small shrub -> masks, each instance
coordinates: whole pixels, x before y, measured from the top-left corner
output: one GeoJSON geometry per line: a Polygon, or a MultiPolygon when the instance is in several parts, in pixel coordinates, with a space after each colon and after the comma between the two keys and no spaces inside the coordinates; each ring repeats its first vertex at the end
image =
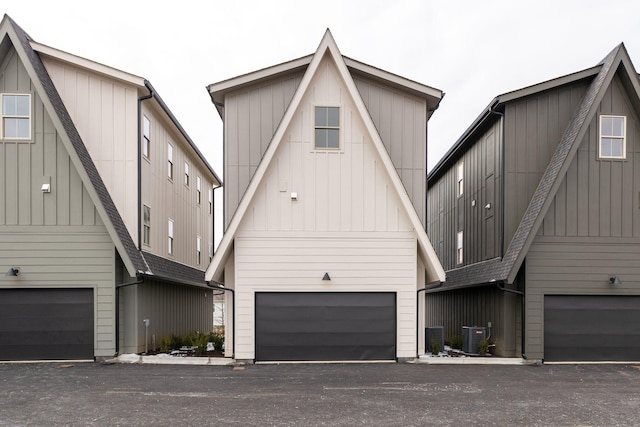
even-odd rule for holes
{"type": "Polygon", "coordinates": [[[484,339],[485,340],[481,340],[478,344],[478,354],[482,356],[485,356],[488,352],[489,344],[488,340],[484,339]]]}
{"type": "Polygon", "coordinates": [[[459,335],[454,335],[451,339],[451,340],[450,344],[451,348],[461,350],[463,341],[461,336],[459,335]]]}
{"type": "Polygon", "coordinates": [[[441,350],[441,346],[439,342],[434,339],[432,339],[430,343],[430,348],[431,352],[433,355],[437,355],[439,354],[441,350]]]}

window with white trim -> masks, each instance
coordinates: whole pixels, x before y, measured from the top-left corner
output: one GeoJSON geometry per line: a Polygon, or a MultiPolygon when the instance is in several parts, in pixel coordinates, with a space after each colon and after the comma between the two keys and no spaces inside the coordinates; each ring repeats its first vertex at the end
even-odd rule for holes
{"type": "Polygon", "coordinates": [[[196,243],[196,262],[199,266],[201,263],[201,237],[199,236],[197,236],[196,243]]]}
{"type": "Polygon", "coordinates": [[[2,100],[1,109],[2,119],[1,123],[2,129],[2,139],[28,140],[31,139],[31,94],[2,94],[2,100]]]}
{"type": "Polygon", "coordinates": [[[340,149],[340,107],[317,107],[315,109],[315,149],[340,149]]]}
{"type": "Polygon", "coordinates": [[[457,168],[457,195],[459,196],[463,195],[464,189],[464,162],[460,161],[457,168]]]}
{"type": "Polygon", "coordinates": [[[463,262],[463,233],[464,232],[460,231],[457,233],[456,248],[456,260],[457,264],[462,264],[463,262]]]}
{"type": "Polygon", "coordinates": [[[210,189],[208,191],[208,199],[209,211],[209,215],[212,215],[213,211],[213,191],[214,190],[210,189]]]}
{"type": "Polygon", "coordinates": [[[143,116],[143,132],[142,149],[142,153],[144,157],[148,159],[150,156],[150,121],[147,116],[143,116]]]}
{"type": "Polygon", "coordinates": [[[210,243],[208,245],[208,250],[209,262],[213,261],[212,260],[213,254],[213,245],[214,244],[210,243]]]}
{"type": "Polygon", "coordinates": [[[168,219],[168,244],[167,251],[169,255],[173,255],[174,251],[174,222],[172,219],[168,219]]]}
{"type": "Polygon", "coordinates": [[[198,175],[196,178],[196,201],[199,206],[201,203],[201,179],[198,175]]]}
{"type": "Polygon", "coordinates": [[[185,181],[185,185],[188,186],[190,185],[189,164],[187,162],[185,162],[184,167],[184,173],[185,181]]]}
{"type": "Polygon", "coordinates": [[[167,175],[170,180],[173,180],[174,174],[174,166],[173,151],[173,147],[169,142],[167,145],[167,165],[168,169],[167,171],[167,175]]]}
{"type": "Polygon", "coordinates": [[[144,204],[143,209],[143,243],[147,245],[151,244],[150,243],[150,207],[144,204]]]}
{"type": "Polygon", "coordinates": [[[601,115],[600,118],[599,141],[599,158],[606,159],[626,159],[626,116],[601,115]]]}

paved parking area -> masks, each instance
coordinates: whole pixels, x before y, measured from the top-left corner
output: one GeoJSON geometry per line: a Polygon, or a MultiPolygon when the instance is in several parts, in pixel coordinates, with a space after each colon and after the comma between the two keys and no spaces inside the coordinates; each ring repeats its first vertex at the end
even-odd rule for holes
{"type": "Polygon", "coordinates": [[[250,365],[241,369],[225,366],[70,363],[0,364],[0,426],[62,425],[83,426],[217,425],[224,426],[359,426],[492,425],[567,426],[640,425],[640,365],[554,365],[532,366],[388,364],[318,364],[250,365]]]}

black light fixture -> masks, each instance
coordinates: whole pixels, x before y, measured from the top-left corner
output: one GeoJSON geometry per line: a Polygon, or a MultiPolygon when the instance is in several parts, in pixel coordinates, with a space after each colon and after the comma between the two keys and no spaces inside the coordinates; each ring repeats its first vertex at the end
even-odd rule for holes
{"type": "Polygon", "coordinates": [[[324,281],[330,281],[331,279],[328,273],[329,272],[325,272],[325,273],[322,279],[324,281]]]}
{"type": "Polygon", "coordinates": [[[609,283],[613,285],[618,285],[622,284],[621,280],[616,276],[614,276],[609,278],[609,283]]]}
{"type": "Polygon", "coordinates": [[[16,277],[19,275],[20,271],[18,267],[11,267],[7,272],[5,275],[6,276],[16,277]]]}

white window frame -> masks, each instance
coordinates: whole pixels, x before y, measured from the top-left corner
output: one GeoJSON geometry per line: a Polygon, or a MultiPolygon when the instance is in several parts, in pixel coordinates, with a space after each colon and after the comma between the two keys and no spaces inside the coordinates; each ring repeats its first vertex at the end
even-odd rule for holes
{"type": "Polygon", "coordinates": [[[342,141],[340,129],[341,117],[341,111],[340,107],[336,106],[322,106],[318,105],[320,106],[315,106],[313,118],[314,118],[314,150],[340,150],[342,141]],[[337,146],[318,146],[317,135],[319,131],[326,131],[330,131],[334,130],[337,131],[338,137],[338,141],[337,146]],[[325,110],[333,109],[337,110],[337,117],[338,121],[337,126],[332,124],[326,123],[317,123],[317,117],[318,109],[327,109],[325,110]]]}
{"type": "Polygon", "coordinates": [[[212,215],[213,211],[213,189],[210,188],[208,191],[208,195],[209,211],[209,215],[212,215]]]}
{"type": "Polygon", "coordinates": [[[186,162],[184,164],[184,174],[185,184],[188,188],[190,185],[190,177],[189,164],[190,163],[186,162]]]}
{"type": "Polygon", "coordinates": [[[626,159],[626,116],[618,115],[600,115],[599,124],[598,154],[599,159],[617,159],[622,160],[626,159]],[[605,134],[604,132],[603,119],[622,119],[622,135],[617,135],[613,132],[610,134],[605,134]],[[621,155],[618,156],[603,154],[603,140],[618,141],[621,145],[621,155]]]}
{"type": "Polygon", "coordinates": [[[462,264],[464,260],[463,255],[463,231],[459,231],[458,233],[457,231],[456,242],[456,264],[462,264]]]}
{"type": "Polygon", "coordinates": [[[201,180],[200,176],[196,176],[196,201],[199,206],[201,203],[201,180]]]}
{"type": "Polygon", "coordinates": [[[150,214],[151,209],[146,203],[143,207],[143,244],[150,245],[150,241],[151,231],[150,232],[151,224],[151,212],[150,214]]]}
{"type": "Polygon", "coordinates": [[[143,131],[142,150],[142,154],[146,159],[150,159],[150,130],[151,126],[150,123],[150,119],[145,115],[143,115],[143,131]]]}
{"type": "Polygon", "coordinates": [[[167,147],[167,176],[169,180],[173,181],[174,175],[174,165],[173,154],[174,150],[172,144],[168,142],[167,147]]]}
{"type": "Polygon", "coordinates": [[[32,97],[30,93],[2,93],[0,100],[0,139],[5,140],[28,141],[32,139],[32,125],[33,121],[32,118],[33,112],[32,101],[32,97]],[[4,109],[4,96],[22,97],[23,96],[28,98],[28,115],[26,116],[17,114],[7,114],[4,109]],[[28,136],[20,136],[10,137],[5,135],[6,130],[5,127],[5,119],[27,119],[28,125],[28,136]]]}
{"type": "Polygon", "coordinates": [[[197,236],[196,243],[196,261],[197,265],[200,265],[201,263],[201,237],[199,236],[197,236]]]}
{"type": "Polygon", "coordinates": [[[167,253],[170,255],[174,255],[174,222],[173,220],[169,218],[168,221],[168,242],[167,253]]]}
{"type": "Polygon", "coordinates": [[[463,195],[464,193],[464,161],[461,160],[458,165],[457,168],[457,195],[458,197],[463,195]]]}
{"type": "Polygon", "coordinates": [[[210,243],[208,244],[208,248],[209,262],[211,262],[213,255],[213,245],[214,244],[210,243]]]}

